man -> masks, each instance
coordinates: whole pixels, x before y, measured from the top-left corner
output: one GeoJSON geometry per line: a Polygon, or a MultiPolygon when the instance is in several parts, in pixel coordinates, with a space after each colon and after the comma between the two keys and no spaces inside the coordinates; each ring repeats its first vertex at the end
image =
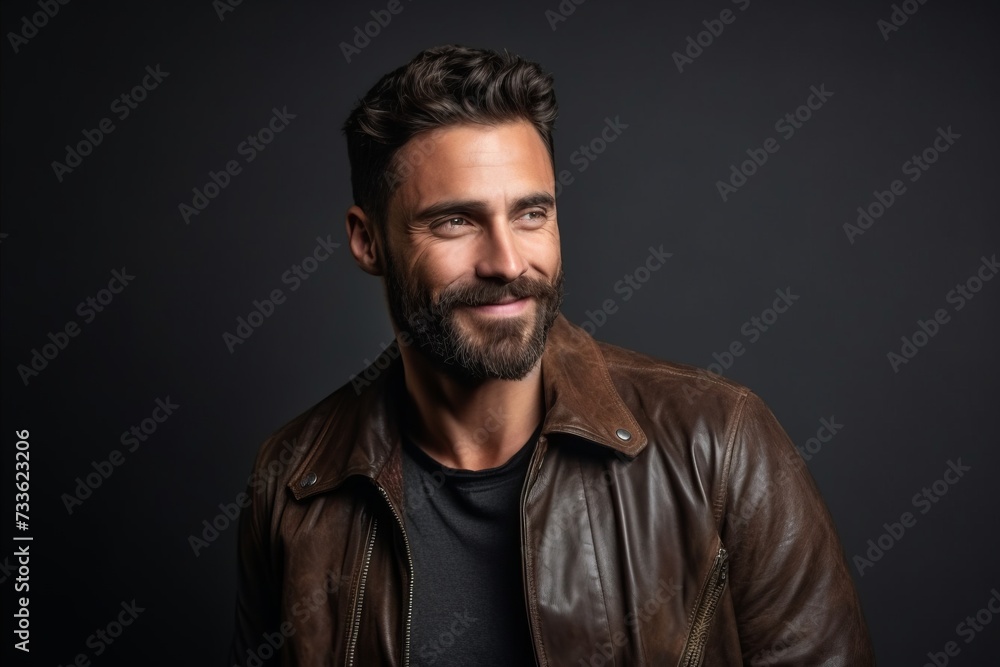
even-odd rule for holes
{"type": "Polygon", "coordinates": [[[370,368],[274,434],[259,450],[249,506],[240,518],[240,578],[232,664],[333,665],[870,665],[874,662],[862,613],[834,525],[803,462],[764,403],[743,387],[711,374],[596,341],[560,314],[563,280],[555,190],[552,130],[557,111],[551,78],[536,65],[507,54],[449,46],[427,50],[383,79],[358,103],[345,124],[355,200],[345,219],[351,252],[363,271],[383,278],[396,341],[370,368]]]}

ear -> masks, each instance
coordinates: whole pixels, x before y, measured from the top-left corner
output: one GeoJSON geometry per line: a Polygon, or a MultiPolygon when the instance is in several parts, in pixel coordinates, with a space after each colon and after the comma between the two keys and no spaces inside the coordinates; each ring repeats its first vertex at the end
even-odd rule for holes
{"type": "Polygon", "coordinates": [[[359,206],[351,205],[346,214],[346,227],[350,250],[360,268],[369,274],[379,276],[383,274],[384,270],[381,259],[380,236],[374,228],[374,223],[359,206]]]}

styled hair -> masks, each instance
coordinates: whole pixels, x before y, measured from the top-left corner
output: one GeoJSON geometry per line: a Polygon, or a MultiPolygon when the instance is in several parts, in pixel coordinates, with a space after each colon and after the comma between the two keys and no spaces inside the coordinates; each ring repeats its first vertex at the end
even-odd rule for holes
{"type": "Polygon", "coordinates": [[[539,65],[512,54],[455,45],[432,47],[420,53],[407,64],[383,76],[353,108],[342,128],[347,140],[354,202],[375,222],[376,229],[384,230],[389,201],[399,184],[433,148],[429,141],[415,150],[408,164],[398,159],[401,147],[419,134],[442,127],[471,123],[494,125],[510,121],[525,120],[531,123],[542,137],[554,166],[553,131],[558,109],[551,75],[543,71],[539,65]]]}

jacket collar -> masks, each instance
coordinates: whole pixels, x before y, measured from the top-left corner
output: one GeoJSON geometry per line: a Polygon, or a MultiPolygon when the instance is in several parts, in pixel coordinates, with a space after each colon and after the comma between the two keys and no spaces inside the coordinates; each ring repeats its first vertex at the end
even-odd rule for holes
{"type": "MultiPolygon", "coordinates": [[[[352,475],[361,475],[378,480],[390,456],[402,445],[397,416],[404,396],[403,365],[395,340],[366,370],[317,406],[318,414],[324,414],[318,428],[307,428],[303,435],[312,440],[301,462],[291,475],[288,486],[297,499],[332,489],[352,475]]],[[[541,361],[541,371],[546,411],[541,430],[542,435],[559,433],[575,436],[632,458],[646,446],[647,437],[613,386],[605,359],[595,340],[581,328],[571,323],[560,313],[550,329],[541,361]]]]}

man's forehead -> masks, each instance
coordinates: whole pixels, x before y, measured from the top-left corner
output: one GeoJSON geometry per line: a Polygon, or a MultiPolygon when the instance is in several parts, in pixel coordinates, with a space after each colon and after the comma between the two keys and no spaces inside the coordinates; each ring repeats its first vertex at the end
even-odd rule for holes
{"type": "Polygon", "coordinates": [[[397,157],[397,170],[402,176],[392,202],[408,213],[440,199],[512,200],[543,190],[554,190],[554,177],[548,151],[541,137],[531,124],[523,120],[496,125],[461,125],[438,129],[414,138],[403,147],[397,157]]]}

